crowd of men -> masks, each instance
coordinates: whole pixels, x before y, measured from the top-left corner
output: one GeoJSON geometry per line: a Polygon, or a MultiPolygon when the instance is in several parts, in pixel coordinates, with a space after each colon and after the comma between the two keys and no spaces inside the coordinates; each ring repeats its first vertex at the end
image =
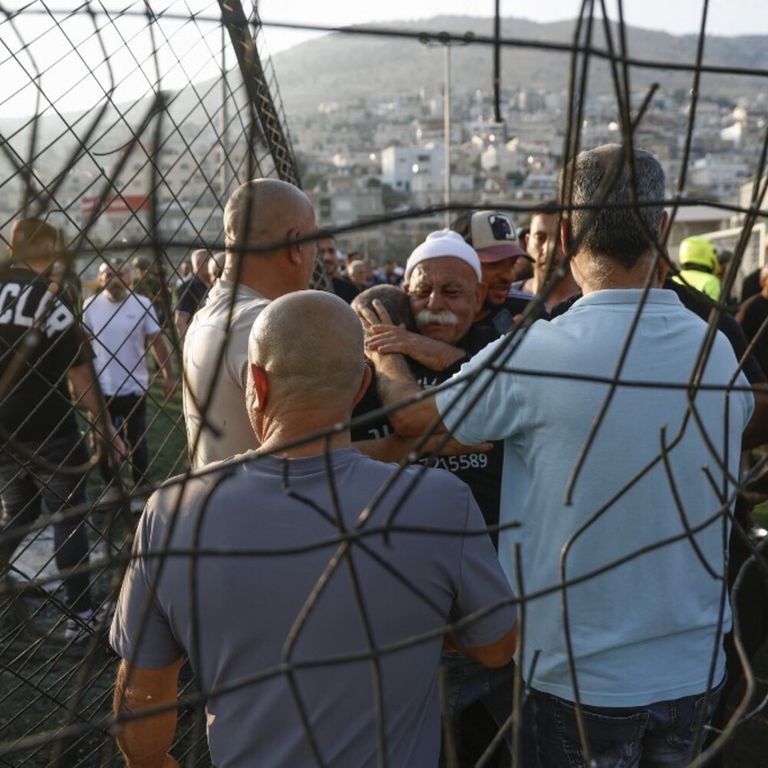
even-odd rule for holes
{"type": "MultiPolygon", "coordinates": [[[[723,695],[731,614],[728,589],[739,569],[728,558],[728,527],[738,493],[741,451],[763,445],[768,435],[768,398],[759,358],[765,348],[768,269],[760,274],[760,292],[732,318],[704,282],[669,276],[661,247],[668,225],[661,165],[650,153],[609,145],[581,153],[563,172],[569,199],[537,208],[522,239],[503,211],[473,211],[425,239],[398,269],[376,276],[364,259],[350,258],[342,269],[334,238],[316,230],[314,209],[304,192],[282,181],[258,179],[239,186],[223,211],[226,251],[208,274],[209,253],[196,251],[174,318],[183,346],[183,405],[192,472],[157,489],[141,517],[110,633],[110,643],[121,659],[115,693],[118,739],[129,765],[172,766],[180,665],[189,660],[205,700],[211,756],[217,766],[397,765],[475,764],[498,730],[498,766],[516,750],[523,766],[687,765],[705,746],[705,726],[723,695]],[[331,292],[308,290],[318,254],[329,276],[331,292]]],[[[83,399],[105,444],[104,456],[130,451],[138,483],[147,469],[130,422],[147,387],[142,351],[149,346],[169,393],[176,382],[150,300],[126,298],[129,278],[109,262],[102,267],[102,293],[86,304],[83,320],[93,345],[98,376],[107,407],[83,399]],[[128,422],[126,448],[113,426],[119,416],[128,422]]],[[[92,367],[72,314],[44,276],[54,257],[55,237],[40,224],[12,236],[12,269],[0,288],[0,336],[12,351],[32,326],[41,334],[41,350],[18,364],[71,419],[64,379],[92,367]]],[[[40,513],[28,500],[56,506],[43,482],[16,490],[29,467],[25,455],[48,450],[49,434],[26,433],[27,393],[19,388],[0,404],[3,433],[3,528],[22,527],[40,513]]],[[[74,619],[88,617],[87,588],[66,577],[74,619]]],[[[87,557],[81,544],[57,563],[64,573],[87,557]]],[[[77,430],[66,422],[66,448],[79,463],[77,430]]],[[[695,241],[680,255],[708,250],[695,241]]]]}

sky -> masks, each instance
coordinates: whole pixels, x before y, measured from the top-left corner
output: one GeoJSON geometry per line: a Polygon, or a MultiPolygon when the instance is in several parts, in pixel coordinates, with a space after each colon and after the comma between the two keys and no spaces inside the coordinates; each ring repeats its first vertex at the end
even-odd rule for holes
{"type": "MultiPolygon", "coordinates": [[[[158,12],[178,14],[178,18],[165,17],[162,24],[148,27],[144,0],[100,0],[93,19],[81,11],[73,14],[83,0],[14,0],[3,8],[11,13],[23,3],[24,11],[15,16],[0,15],[0,119],[54,111],[71,112],[96,108],[110,92],[118,104],[137,100],[156,87],[158,71],[162,89],[173,90],[216,77],[222,64],[221,53],[222,34],[216,0],[149,0],[148,5],[158,12]],[[47,13],[47,7],[61,12],[53,19],[47,13]],[[101,9],[112,11],[111,20],[101,9]]],[[[443,14],[493,16],[495,0],[275,0],[258,0],[268,53],[272,55],[319,34],[269,27],[269,21],[332,26],[424,19],[443,14]]],[[[699,31],[702,0],[623,0],[627,23],[680,34],[699,31]]],[[[768,34],[768,0],[710,0],[708,31],[714,34],[768,34]]],[[[573,19],[578,15],[582,0],[500,0],[502,16],[547,21],[573,19]]],[[[609,15],[616,17],[618,0],[605,0],[609,15]]],[[[226,68],[234,66],[231,45],[227,44],[226,68]]]]}
{"type": "MultiPolygon", "coordinates": [[[[316,0],[258,0],[259,13],[263,22],[275,21],[310,23],[333,26],[399,20],[411,20],[441,15],[494,16],[495,0],[362,0],[325,0],[321,3],[316,0]]],[[[632,25],[679,34],[698,32],[701,21],[702,0],[624,0],[623,5],[625,20],[632,25]]],[[[768,0],[710,0],[707,27],[711,33],[725,35],[768,34],[768,0]]],[[[500,11],[504,17],[517,17],[543,22],[577,18],[582,4],[581,0],[500,0],[500,11]]],[[[265,28],[269,50],[275,53],[309,38],[311,34],[265,28]]],[[[618,18],[618,0],[605,0],[609,15],[618,18]]]]}

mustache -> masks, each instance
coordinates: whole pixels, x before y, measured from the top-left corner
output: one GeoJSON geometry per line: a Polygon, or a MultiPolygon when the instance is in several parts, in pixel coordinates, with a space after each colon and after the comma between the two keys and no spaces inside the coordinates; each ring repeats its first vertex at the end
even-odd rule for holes
{"type": "Polygon", "coordinates": [[[433,312],[427,309],[424,309],[417,313],[415,319],[418,325],[429,325],[434,324],[454,326],[459,322],[458,317],[452,312],[448,310],[443,310],[439,312],[433,312]]]}

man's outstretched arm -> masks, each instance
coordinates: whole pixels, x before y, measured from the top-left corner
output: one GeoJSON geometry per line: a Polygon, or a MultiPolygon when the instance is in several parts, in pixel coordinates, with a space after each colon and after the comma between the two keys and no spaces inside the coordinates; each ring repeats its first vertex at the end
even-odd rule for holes
{"type": "Polygon", "coordinates": [[[139,716],[118,724],[117,742],[126,759],[129,768],[178,768],[178,763],[168,752],[173,742],[177,719],[176,707],[178,679],[182,658],[168,666],[157,669],[146,669],[129,665],[125,660],[121,660],[117,674],[113,704],[114,716],[119,719],[126,715],[139,716]],[[168,705],[169,709],[161,713],[140,717],[142,710],[168,705]]]}

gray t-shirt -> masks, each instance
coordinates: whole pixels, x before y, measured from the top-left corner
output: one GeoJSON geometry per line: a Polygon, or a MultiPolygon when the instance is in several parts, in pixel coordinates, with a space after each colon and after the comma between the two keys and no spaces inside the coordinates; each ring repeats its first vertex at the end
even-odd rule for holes
{"type": "Polygon", "coordinates": [[[268,300],[248,287],[219,279],[211,289],[205,305],[195,313],[184,342],[184,373],[183,406],[192,466],[196,468],[257,447],[257,442],[250,424],[245,404],[248,340],[251,329],[260,312],[269,304],[268,300]],[[204,424],[201,410],[210,397],[204,424]],[[223,355],[220,366],[215,365],[223,346],[223,355]]]}
{"type": "Polygon", "coordinates": [[[137,530],[132,561],[123,585],[109,640],[119,655],[146,669],[167,666],[186,652],[207,698],[208,733],[212,757],[219,768],[315,765],[300,713],[303,707],[324,764],[355,767],[379,765],[374,671],[367,631],[378,652],[388,766],[435,766],[439,750],[439,709],[437,677],[444,626],[490,607],[490,611],[458,626],[457,635],[466,646],[488,645],[510,631],[515,619],[510,588],[501,570],[482,517],[466,485],[446,472],[410,467],[388,488],[397,467],[371,460],[352,448],[329,455],[287,460],[249,454],[221,464],[190,482],[171,481],[152,496],[137,530]],[[349,546],[341,543],[337,517],[345,529],[360,534],[349,546]],[[390,514],[397,509],[388,542],[380,532],[390,514]],[[364,523],[357,525],[359,517],[381,492],[380,500],[364,523]],[[184,554],[163,558],[156,556],[168,549],[184,554]],[[197,557],[186,555],[196,545],[197,557]]]}

